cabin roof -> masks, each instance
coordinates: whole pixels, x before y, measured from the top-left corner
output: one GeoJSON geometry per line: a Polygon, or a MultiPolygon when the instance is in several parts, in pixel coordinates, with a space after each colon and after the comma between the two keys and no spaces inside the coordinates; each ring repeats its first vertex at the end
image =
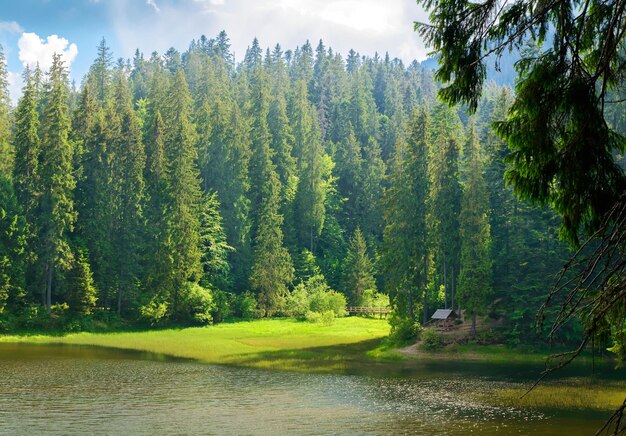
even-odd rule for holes
{"type": "Polygon", "coordinates": [[[455,317],[456,315],[453,310],[449,309],[437,309],[433,315],[432,315],[431,319],[440,320],[445,320],[450,318],[451,317],[455,317]]]}

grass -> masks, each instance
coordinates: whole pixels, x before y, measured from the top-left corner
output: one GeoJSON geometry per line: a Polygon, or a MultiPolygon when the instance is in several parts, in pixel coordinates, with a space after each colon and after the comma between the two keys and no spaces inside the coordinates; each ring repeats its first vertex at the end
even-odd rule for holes
{"type": "Polygon", "coordinates": [[[600,383],[586,383],[582,381],[576,385],[569,385],[546,383],[538,386],[524,396],[525,391],[517,389],[501,389],[490,393],[492,402],[516,407],[526,407],[560,409],[611,411],[616,409],[624,400],[626,389],[626,381],[604,381],[600,383]]]}
{"type": "Polygon", "coordinates": [[[225,323],[209,327],[129,332],[103,333],[79,333],[62,336],[35,335],[25,336],[0,336],[0,342],[21,342],[41,344],[67,344],[100,346],[143,351],[193,359],[204,362],[289,370],[330,372],[347,371],[357,366],[366,366],[375,362],[365,354],[377,346],[389,333],[389,324],[384,320],[354,317],[336,319],[331,325],[316,324],[289,319],[256,320],[247,322],[225,323]]]}
{"type": "MultiPolygon", "coordinates": [[[[48,335],[24,335],[0,336],[0,342],[15,342],[41,344],[64,344],[98,346],[141,351],[197,360],[201,362],[293,371],[372,374],[415,373],[432,371],[443,366],[463,367],[469,377],[482,375],[471,372],[485,363],[491,368],[501,367],[512,369],[512,364],[535,366],[545,361],[547,352],[524,352],[500,346],[458,345],[446,347],[439,351],[427,352],[411,346],[409,352],[399,353],[394,345],[385,339],[389,333],[389,324],[384,320],[354,317],[336,319],[331,325],[316,324],[289,319],[275,319],[234,322],[199,328],[192,328],[126,332],[94,333],[79,333],[56,336],[48,335]]],[[[601,383],[578,382],[571,378],[557,382],[543,383],[521,399],[524,390],[511,388],[497,389],[482,399],[487,403],[517,407],[553,408],[573,410],[580,409],[604,411],[612,410],[623,401],[626,384],[624,380],[605,380],[601,383]]]]}

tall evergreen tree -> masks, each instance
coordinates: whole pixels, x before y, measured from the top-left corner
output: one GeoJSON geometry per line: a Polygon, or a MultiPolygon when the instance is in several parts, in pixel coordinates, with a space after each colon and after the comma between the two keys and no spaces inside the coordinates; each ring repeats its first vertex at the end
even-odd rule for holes
{"type": "Polygon", "coordinates": [[[283,218],[279,211],[280,189],[278,178],[271,162],[266,160],[266,179],[263,185],[263,193],[261,201],[254,247],[254,261],[250,278],[250,283],[253,289],[257,291],[259,306],[264,316],[271,316],[283,308],[284,302],[289,286],[293,279],[294,270],[289,252],[283,245],[283,235],[281,230],[283,218]]]}
{"type": "Polygon", "coordinates": [[[189,281],[198,281],[201,275],[201,256],[200,213],[201,195],[199,173],[197,165],[197,153],[195,147],[195,132],[190,120],[191,114],[191,99],[183,72],[179,70],[175,74],[167,90],[163,116],[165,128],[164,149],[167,182],[166,225],[166,245],[170,263],[167,270],[167,280],[163,285],[171,291],[170,299],[173,313],[177,312],[181,288],[189,281]]]}
{"type": "Polygon", "coordinates": [[[363,296],[365,291],[377,291],[376,281],[374,277],[374,266],[367,252],[367,245],[364,237],[359,227],[357,227],[350,242],[343,269],[344,279],[344,288],[351,304],[360,306],[363,302],[363,296]]]}
{"type": "Polygon", "coordinates": [[[14,191],[8,178],[1,176],[0,181],[0,318],[8,305],[15,305],[21,301],[25,295],[28,227],[14,191]]]}
{"type": "Polygon", "coordinates": [[[68,234],[73,228],[76,218],[73,200],[73,192],[75,181],[72,170],[73,148],[68,137],[71,126],[68,107],[69,91],[67,81],[67,72],[60,55],[54,55],[45,94],[46,105],[42,125],[42,142],[40,160],[41,193],[39,197],[41,212],[39,216],[39,226],[40,232],[38,246],[40,263],[44,278],[42,293],[42,302],[49,311],[52,304],[53,283],[55,279],[55,273],[60,268],[65,269],[70,265],[72,256],[68,241],[68,234]]]}
{"type": "Polygon", "coordinates": [[[429,117],[423,108],[420,112],[414,112],[407,126],[406,139],[398,141],[390,173],[389,188],[385,193],[384,203],[385,207],[385,225],[382,248],[382,261],[386,288],[395,309],[403,317],[415,318],[415,304],[422,301],[424,310],[424,324],[427,320],[428,300],[426,302],[430,251],[428,240],[427,211],[427,198],[430,190],[428,172],[429,117]]]}
{"type": "Polygon", "coordinates": [[[461,268],[459,276],[459,297],[462,308],[472,319],[472,334],[476,335],[476,321],[477,315],[484,315],[488,308],[488,299],[492,291],[492,279],[490,249],[490,228],[488,215],[489,207],[489,196],[485,179],[483,174],[484,166],[480,154],[478,141],[474,140],[470,150],[469,162],[467,166],[467,179],[464,191],[460,219],[461,245],[461,268]]]}
{"type": "Polygon", "coordinates": [[[84,249],[77,249],[73,263],[66,276],[64,282],[66,290],[65,298],[71,313],[80,316],[88,315],[92,313],[97,301],[97,292],[94,283],[88,257],[84,249]]]}
{"type": "Polygon", "coordinates": [[[11,142],[11,117],[10,119],[11,104],[8,87],[8,74],[6,60],[2,45],[0,45],[0,177],[6,177],[10,178],[12,175],[14,152],[11,142]]]}
{"type": "Polygon", "coordinates": [[[37,108],[38,104],[34,78],[32,72],[27,68],[24,73],[24,86],[22,90],[22,96],[19,101],[15,114],[14,129],[15,161],[13,176],[16,194],[27,218],[31,233],[36,231],[36,218],[38,203],[38,196],[40,192],[39,163],[41,148],[39,133],[40,120],[37,108]]]}
{"type": "Polygon", "coordinates": [[[115,232],[112,236],[114,257],[110,260],[111,264],[116,265],[115,272],[117,291],[117,312],[121,313],[123,303],[129,299],[126,294],[134,290],[143,274],[141,266],[141,258],[145,248],[145,228],[144,213],[145,187],[144,178],[145,154],[139,120],[133,108],[130,88],[124,74],[118,71],[113,90],[115,113],[110,115],[114,123],[114,131],[111,138],[112,156],[111,167],[112,173],[111,181],[115,186],[115,198],[112,206],[115,210],[115,232]]]}

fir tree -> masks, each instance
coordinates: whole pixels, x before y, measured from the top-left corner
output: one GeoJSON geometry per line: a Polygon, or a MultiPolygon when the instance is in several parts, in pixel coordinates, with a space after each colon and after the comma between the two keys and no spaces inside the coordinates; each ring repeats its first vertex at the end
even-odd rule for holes
{"type": "Polygon", "coordinates": [[[26,282],[25,281],[27,254],[27,223],[10,182],[8,178],[2,177],[0,181],[0,315],[2,315],[7,305],[16,303],[23,299],[26,282]]]}
{"type": "Polygon", "coordinates": [[[402,317],[415,318],[415,303],[422,301],[424,310],[423,323],[427,321],[428,310],[427,291],[430,250],[428,242],[427,209],[427,199],[430,189],[428,174],[428,162],[429,120],[426,112],[423,108],[420,112],[415,112],[407,126],[406,139],[398,141],[390,173],[390,187],[385,193],[384,203],[385,207],[385,226],[383,235],[382,258],[386,289],[395,308],[402,317]]]}
{"type": "Polygon", "coordinates": [[[167,270],[167,282],[162,285],[170,287],[172,309],[175,314],[177,312],[181,288],[189,281],[196,281],[200,278],[202,269],[201,264],[200,208],[201,196],[199,173],[197,165],[197,153],[195,147],[195,133],[190,120],[191,98],[182,70],[174,75],[167,92],[164,111],[165,132],[164,143],[167,182],[166,227],[166,246],[170,263],[167,270]]]}
{"type": "Polygon", "coordinates": [[[94,283],[87,253],[84,249],[78,249],[73,261],[73,265],[66,275],[64,285],[65,283],[66,293],[65,297],[68,304],[70,312],[79,316],[89,315],[93,310],[97,301],[97,292],[94,283]]]}
{"type": "Polygon", "coordinates": [[[365,239],[359,227],[357,227],[351,240],[346,257],[343,270],[344,278],[344,288],[351,304],[358,305],[362,305],[364,292],[369,290],[376,291],[377,288],[374,276],[374,268],[372,262],[367,253],[367,247],[365,239]]]}
{"type": "Polygon", "coordinates": [[[68,234],[73,228],[76,218],[72,193],[75,186],[75,181],[72,170],[73,148],[68,136],[71,127],[68,106],[69,91],[67,83],[67,72],[59,55],[54,55],[49,80],[45,94],[46,102],[42,128],[42,143],[40,161],[41,192],[39,198],[41,210],[39,217],[39,259],[44,278],[44,286],[42,290],[42,302],[49,311],[52,303],[53,282],[57,268],[67,268],[71,261],[72,256],[68,243],[68,234]]]}
{"type": "Polygon", "coordinates": [[[489,200],[487,185],[483,174],[484,170],[478,143],[475,139],[472,145],[467,168],[468,174],[463,196],[460,218],[461,248],[461,268],[459,276],[459,297],[462,308],[472,319],[472,334],[476,335],[476,321],[477,315],[484,315],[488,307],[488,299],[492,291],[492,284],[490,248],[490,227],[488,218],[489,200]]]}
{"type": "Polygon", "coordinates": [[[11,104],[8,87],[8,74],[6,60],[2,45],[0,45],[0,177],[6,177],[10,178],[12,175],[14,152],[11,142],[11,119],[10,114],[11,108],[11,104]]]}

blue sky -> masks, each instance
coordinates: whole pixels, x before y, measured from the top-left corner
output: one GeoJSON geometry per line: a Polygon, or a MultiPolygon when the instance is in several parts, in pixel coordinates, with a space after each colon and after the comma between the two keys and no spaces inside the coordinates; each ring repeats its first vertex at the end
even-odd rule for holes
{"type": "Polygon", "coordinates": [[[279,42],[284,49],[300,46],[308,39],[315,46],[321,37],[328,46],[345,55],[350,48],[367,55],[388,51],[392,57],[398,57],[407,62],[425,57],[426,51],[412,30],[412,21],[425,19],[424,13],[413,0],[129,0],[3,0],[0,15],[0,40],[7,58],[12,98],[18,97],[20,86],[20,73],[25,65],[38,62],[46,68],[54,52],[62,52],[72,78],[79,82],[96,56],[96,47],[103,36],[116,57],[130,58],[137,48],[148,55],[155,50],[162,54],[171,46],[184,51],[191,40],[203,34],[211,38],[224,29],[229,35],[237,60],[241,60],[246,49],[256,35],[263,47],[272,46],[279,42]]]}

